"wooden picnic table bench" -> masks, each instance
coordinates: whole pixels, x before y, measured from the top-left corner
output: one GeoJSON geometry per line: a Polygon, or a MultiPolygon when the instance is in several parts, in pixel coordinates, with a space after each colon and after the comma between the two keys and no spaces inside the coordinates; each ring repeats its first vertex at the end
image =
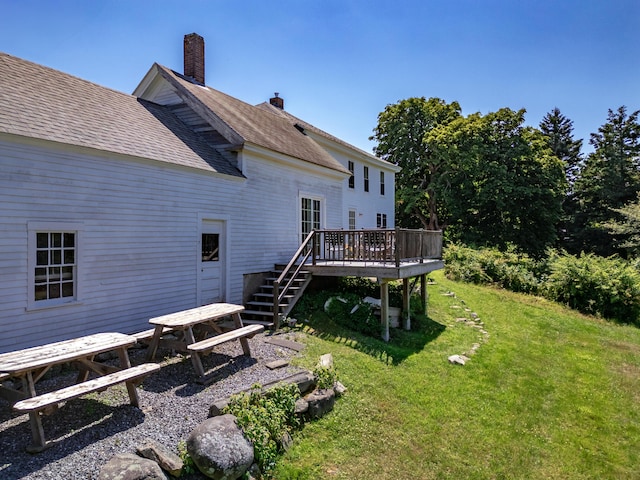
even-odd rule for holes
{"type": "Polygon", "coordinates": [[[145,364],[132,367],[126,350],[137,342],[135,337],[118,333],[100,333],[82,337],[6,353],[0,355],[0,381],[12,379],[13,386],[0,385],[0,396],[12,403],[14,410],[29,414],[33,443],[27,450],[31,452],[41,451],[47,447],[40,416],[41,412],[71,399],[121,383],[126,383],[131,405],[139,406],[139,399],[135,385],[148,375],[159,370],[159,364],[145,364]],[[70,362],[79,368],[76,384],[46,393],[40,394],[36,391],[36,384],[52,366],[70,362]],[[120,366],[109,365],[95,361],[95,355],[110,351],[117,351],[120,366]],[[99,377],[89,380],[89,376],[92,372],[99,377]]]}
{"type": "Polygon", "coordinates": [[[233,340],[239,340],[245,355],[251,356],[250,348],[247,340],[264,329],[263,325],[254,325],[244,326],[240,314],[245,308],[241,305],[225,303],[216,303],[202,306],[149,319],[149,323],[156,326],[147,353],[147,359],[151,360],[155,358],[158,347],[163,346],[182,352],[190,354],[194,369],[200,378],[206,376],[199,353],[209,353],[216,345],[233,340]],[[226,317],[231,317],[233,321],[233,328],[226,332],[217,322],[226,317]],[[194,327],[203,327],[205,338],[197,339],[194,332],[194,327]],[[180,333],[181,338],[175,339],[164,339],[163,335],[180,333]],[[217,334],[206,338],[208,332],[217,334]]]}

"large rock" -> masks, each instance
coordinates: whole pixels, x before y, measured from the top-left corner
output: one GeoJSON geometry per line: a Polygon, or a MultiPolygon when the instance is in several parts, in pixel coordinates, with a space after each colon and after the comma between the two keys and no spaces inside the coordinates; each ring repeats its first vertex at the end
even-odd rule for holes
{"type": "Polygon", "coordinates": [[[154,461],[165,471],[169,472],[173,477],[178,477],[182,474],[183,463],[182,459],[165,446],[156,442],[148,439],[144,444],[137,447],[138,454],[143,457],[154,461]]]}
{"type": "Polygon", "coordinates": [[[98,480],[167,480],[167,478],[158,464],[154,461],[131,454],[121,454],[115,456],[104,465],[99,474],[98,480]]]}
{"type": "Polygon", "coordinates": [[[217,480],[234,480],[241,477],[248,469],[254,461],[253,445],[245,437],[234,416],[227,414],[207,419],[196,427],[187,438],[187,450],[199,470],[208,477],[217,480]]]}
{"type": "Polygon", "coordinates": [[[333,389],[326,389],[318,390],[318,388],[303,398],[308,402],[308,407],[307,414],[309,418],[314,419],[320,418],[333,409],[335,402],[335,393],[333,389]]]}

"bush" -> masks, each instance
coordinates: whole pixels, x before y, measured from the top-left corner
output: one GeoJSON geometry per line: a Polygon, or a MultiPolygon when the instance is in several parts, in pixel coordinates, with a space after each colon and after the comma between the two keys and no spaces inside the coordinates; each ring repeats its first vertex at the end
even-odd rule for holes
{"type": "Polygon", "coordinates": [[[540,286],[540,277],[545,268],[543,264],[535,261],[525,254],[519,254],[512,250],[501,252],[494,248],[486,248],[477,250],[459,245],[449,245],[444,252],[445,273],[449,279],[478,284],[495,284],[512,291],[533,294],[538,293],[540,286]]]}
{"type": "Polygon", "coordinates": [[[550,250],[546,259],[536,261],[526,255],[510,250],[503,252],[490,248],[476,250],[458,245],[449,245],[444,253],[445,269],[446,276],[453,280],[479,284],[493,284],[515,292],[541,295],[584,313],[596,315],[626,323],[640,324],[640,261],[630,263],[616,257],[605,258],[590,254],[584,254],[578,257],[550,250]]]}
{"type": "Polygon", "coordinates": [[[639,324],[638,319],[640,312],[640,273],[633,265],[617,257],[604,258],[591,254],[583,254],[578,257],[565,254],[556,257],[551,264],[551,273],[546,285],[546,296],[551,299],[565,304],[581,312],[616,319],[622,322],[639,324]]]}
{"type": "Polygon", "coordinates": [[[299,422],[295,412],[295,403],[300,396],[300,392],[296,384],[282,384],[263,392],[260,385],[254,385],[249,394],[243,393],[232,396],[228,405],[222,412],[234,415],[247,438],[253,443],[255,458],[265,478],[269,478],[269,474],[273,469],[278,456],[283,450],[282,440],[286,435],[299,426],[299,422]]]}
{"type": "Polygon", "coordinates": [[[372,305],[362,301],[360,296],[353,293],[343,292],[338,295],[328,299],[324,307],[326,313],[330,317],[338,324],[367,335],[379,335],[381,330],[380,324],[380,320],[374,315],[372,305]]]}

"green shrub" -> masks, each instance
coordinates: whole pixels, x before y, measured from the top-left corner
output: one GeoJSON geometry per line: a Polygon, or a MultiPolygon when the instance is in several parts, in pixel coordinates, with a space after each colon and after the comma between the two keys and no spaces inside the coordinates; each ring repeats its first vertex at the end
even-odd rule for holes
{"type": "Polygon", "coordinates": [[[295,403],[300,396],[300,392],[296,384],[281,384],[263,392],[260,385],[254,385],[249,393],[242,393],[232,396],[228,405],[224,408],[222,412],[234,415],[247,438],[253,443],[255,458],[265,478],[269,478],[269,474],[273,469],[278,456],[283,450],[282,440],[286,435],[299,426],[299,421],[295,413],[295,403]]]}
{"type": "Polygon", "coordinates": [[[445,273],[448,278],[469,283],[482,284],[495,284],[507,289],[517,292],[534,294],[538,292],[540,285],[539,275],[545,267],[525,254],[520,254],[512,250],[502,252],[494,248],[474,249],[458,245],[449,245],[444,251],[445,273]]]}
{"type": "Polygon", "coordinates": [[[616,257],[605,258],[590,254],[584,254],[578,257],[550,250],[546,258],[537,261],[523,254],[519,254],[512,250],[502,252],[492,248],[475,249],[458,245],[449,245],[444,253],[445,273],[449,279],[478,284],[493,284],[512,291],[531,294],[538,294],[567,305],[581,312],[618,320],[622,322],[640,324],[640,261],[628,262],[616,257]]]}
{"type": "MultiPolygon", "coordinates": [[[[360,298],[370,297],[375,298],[380,298],[380,286],[377,282],[365,277],[339,277],[337,284],[337,291],[341,293],[349,293],[354,294],[360,298]]],[[[389,283],[388,289],[389,301],[389,306],[402,307],[402,285],[398,283],[389,283]]]]}
{"type": "Polygon", "coordinates": [[[546,296],[551,299],[565,304],[584,313],[597,315],[607,318],[616,319],[622,322],[639,324],[638,317],[640,313],[640,273],[633,265],[617,257],[604,258],[591,254],[583,254],[578,257],[565,254],[557,256],[551,264],[551,273],[546,285],[546,296]]]}
{"type": "Polygon", "coordinates": [[[372,306],[368,303],[364,302],[359,295],[347,292],[343,292],[338,295],[329,298],[324,306],[325,312],[338,324],[367,335],[379,335],[381,330],[379,318],[374,315],[372,306]]]}
{"type": "Polygon", "coordinates": [[[313,372],[317,382],[317,389],[326,389],[333,388],[338,378],[337,373],[334,367],[316,366],[313,372]]]}

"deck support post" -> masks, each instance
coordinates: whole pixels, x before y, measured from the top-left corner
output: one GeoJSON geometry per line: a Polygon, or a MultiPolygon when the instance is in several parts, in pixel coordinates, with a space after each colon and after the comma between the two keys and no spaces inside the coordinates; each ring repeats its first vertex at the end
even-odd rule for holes
{"type": "Polygon", "coordinates": [[[388,342],[390,338],[389,325],[389,306],[388,283],[388,279],[378,279],[380,286],[381,309],[382,331],[382,339],[386,342],[388,342]]]}
{"type": "Polygon", "coordinates": [[[411,294],[409,280],[408,278],[403,278],[403,309],[402,313],[403,317],[403,327],[406,331],[411,330],[410,305],[410,300],[411,294]]]}
{"type": "Polygon", "coordinates": [[[427,290],[427,278],[426,274],[422,274],[420,277],[421,289],[421,299],[423,308],[423,312],[426,317],[427,314],[428,293],[427,290]]]}

